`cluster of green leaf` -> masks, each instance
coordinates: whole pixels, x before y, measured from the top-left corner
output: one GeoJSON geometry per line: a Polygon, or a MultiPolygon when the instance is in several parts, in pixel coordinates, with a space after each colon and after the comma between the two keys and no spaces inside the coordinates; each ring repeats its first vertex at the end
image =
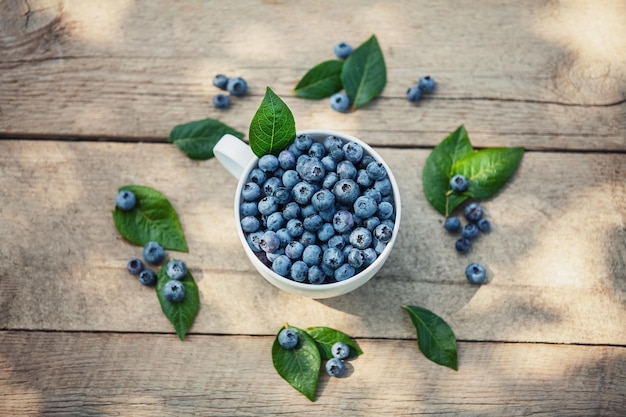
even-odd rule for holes
{"type": "Polygon", "coordinates": [[[337,60],[328,60],[316,65],[307,72],[297,84],[294,90],[297,97],[308,99],[320,99],[328,97],[343,89],[350,100],[352,109],[356,109],[366,104],[382,92],[387,82],[386,67],[383,54],[375,35],[372,35],[369,39],[354,50],[345,61],[337,60]]]}
{"type": "MultiPolygon", "coordinates": [[[[146,186],[132,185],[119,187],[118,191],[123,189],[133,191],[137,200],[135,208],[129,211],[123,211],[116,207],[112,213],[115,226],[118,231],[125,239],[134,244],[142,247],[150,241],[158,242],[164,249],[187,252],[188,248],[177,214],[170,202],[161,192],[146,186]]],[[[156,292],[164,314],[173,325],[180,339],[182,340],[194,321],[200,306],[198,290],[193,277],[189,271],[181,281],[186,289],[184,299],[178,303],[168,302],[162,295],[162,287],[169,279],[163,265],[157,273],[157,279],[156,292]]]]}
{"type": "Polygon", "coordinates": [[[293,387],[312,401],[315,400],[322,361],[332,358],[331,348],[334,343],[339,342],[346,343],[350,348],[350,358],[355,358],[363,353],[357,343],[343,332],[327,327],[311,327],[304,330],[293,326],[285,325],[277,334],[272,347],[272,360],[275,368],[279,375],[293,387]],[[284,328],[290,328],[297,332],[299,336],[298,343],[294,349],[285,349],[278,343],[278,333],[284,328]]]}
{"type": "Polygon", "coordinates": [[[423,172],[423,190],[426,197],[433,207],[446,217],[450,215],[456,207],[469,198],[483,199],[488,198],[496,194],[514,174],[524,154],[524,149],[519,147],[505,148],[488,148],[477,151],[473,147],[464,126],[460,126],[433,149],[426,161],[423,172]],[[453,193],[450,186],[451,177],[458,174],[464,175],[469,181],[469,188],[463,193],[453,193]]]}

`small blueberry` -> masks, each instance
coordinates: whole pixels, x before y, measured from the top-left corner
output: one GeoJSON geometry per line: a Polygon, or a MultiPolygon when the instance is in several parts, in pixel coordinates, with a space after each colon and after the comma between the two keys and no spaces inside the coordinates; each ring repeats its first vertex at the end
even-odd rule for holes
{"type": "Polygon", "coordinates": [[[222,93],[218,93],[213,97],[212,102],[214,107],[219,109],[223,109],[229,107],[230,103],[230,99],[227,95],[222,93]]]}
{"type": "Polygon", "coordinates": [[[135,207],[136,203],[136,196],[132,191],[123,189],[118,192],[116,199],[116,207],[123,211],[130,211],[135,207]]]}
{"type": "Polygon", "coordinates": [[[316,265],[313,265],[309,267],[308,276],[308,280],[311,284],[318,285],[323,283],[326,277],[325,273],[323,271],[320,267],[316,265]]]}
{"type": "Polygon", "coordinates": [[[133,275],[139,275],[140,273],[144,268],[143,262],[140,259],[136,258],[132,258],[128,261],[127,266],[127,271],[133,275]]]}
{"type": "Polygon", "coordinates": [[[243,96],[247,91],[247,82],[243,78],[239,77],[235,77],[228,80],[227,85],[227,89],[230,94],[234,96],[243,96]]]}
{"type": "Polygon", "coordinates": [[[155,272],[149,269],[145,269],[140,272],[139,276],[139,280],[142,285],[147,286],[152,286],[156,284],[157,278],[155,272]]]}
{"type": "Polygon", "coordinates": [[[177,280],[170,280],[166,282],[162,289],[162,294],[164,298],[168,301],[175,303],[182,301],[184,297],[185,293],[185,289],[184,284],[177,280]]]}
{"type": "Polygon", "coordinates": [[[213,85],[218,88],[223,90],[227,90],[226,89],[228,82],[228,78],[226,75],[222,74],[218,74],[213,77],[213,85]]]}
{"type": "Polygon", "coordinates": [[[468,253],[471,247],[471,241],[465,238],[459,238],[455,243],[455,248],[458,252],[463,253],[468,253]]]}
{"type": "Polygon", "coordinates": [[[470,240],[474,239],[478,236],[479,230],[476,224],[471,223],[467,223],[462,229],[462,234],[463,238],[470,240]]]}
{"type": "Polygon", "coordinates": [[[446,219],[444,223],[444,227],[447,231],[451,232],[455,232],[461,229],[461,223],[459,218],[455,216],[451,216],[446,219]]]}
{"type": "Polygon", "coordinates": [[[288,328],[283,328],[279,333],[278,338],[278,342],[280,346],[286,349],[292,349],[296,347],[298,343],[299,337],[298,333],[294,329],[288,328]]]}
{"type": "Polygon", "coordinates": [[[288,256],[284,255],[279,255],[272,263],[272,270],[278,274],[286,277],[289,273],[290,268],[292,263],[288,256]]]}
{"type": "Polygon", "coordinates": [[[480,231],[485,233],[489,232],[491,228],[491,224],[489,220],[487,218],[483,217],[484,218],[479,219],[477,223],[477,226],[480,231]]]}
{"type": "Polygon", "coordinates": [[[422,92],[427,93],[431,93],[434,89],[436,84],[434,79],[432,77],[428,76],[424,76],[419,78],[418,83],[418,87],[422,92]]]}
{"type": "Polygon", "coordinates": [[[478,203],[474,202],[469,204],[464,208],[464,215],[467,220],[473,223],[475,223],[481,219],[483,215],[483,209],[478,203]]]}
{"type": "Polygon", "coordinates": [[[187,272],[187,268],[185,263],[181,260],[173,259],[168,262],[166,266],[166,272],[169,277],[174,280],[181,280],[186,276],[187,272]]]}
{"type": "Polygon", "coordinates": [[[481,264],[477,263],[472,263],[468,265],[465,271],[466,276],[469,282],[473,284],[481,284],[485,282],[486,276],[486,270],[481,264]]]}
{"type": "Polygon", "coordinates": [[[457,174],[452,177],[450,181],[450,186],[452,190],[453,191],[457,193],[461,193],[467,190],[469,185],[469,182],[465,176],[460,174],[457,174]]]}
{"type": "Polygon", "coordinates": [[[340,359],[347,359],[350,354],[350,348],[346,343],[339,341],[332,345],[331,350],[333,357],[340,359]]]}
{"type": "Polygon", "coordinates": [[[259,240],[259,245],[264,252],[268,253],[272,253],[279,249],[280,245],[280,239],[276,233],[276,232],[268,230],[264,233],[259,240]]]}
{"type": "Polygon", "coordinates": [[[408,88],[406,94],[407,100],[411,102],[416,102],[420,100],[422,95],[422,91],[416,86],[415,86],[408,88]]]}
{"type": "Polygon", "coordinates": [[[338,42],[334,47],[334,52],[336,56],[340,59],[346,59],[352,52],[352,46],[345,42],[338,42]]]}
{"type": "Polygon", "coordinates": [[[298,260],[292,264],[290,272],[290,276],[293,280],[297,282],[301,282],[305,281],[308,277],[308,273],[309,269],[308,265],[304,261],[298,260]]]}
{"type": "Polygon", "coordinates": [[[345,364],[339,359],[333,357],[326,362],[325,367],[327,374],[331,376],[338,377],[342,377],[345,372],[345,364]]]}
{"type": "Polygon", "coordinates": [[[161,263],[165,257],[165,252],[162,246],[156,242],[152,241],[146,244],[143,249],[143,257],[146,262],[153,265],[157,265],[161,263]]]}
{"type": "Polygon", "coordinates": [[[349,109],[350,103],[348,96],[345,93],[340,92],[333,94],[330,98],[330,107],[334,110],[338,112],[345,112],[349,109]]]}

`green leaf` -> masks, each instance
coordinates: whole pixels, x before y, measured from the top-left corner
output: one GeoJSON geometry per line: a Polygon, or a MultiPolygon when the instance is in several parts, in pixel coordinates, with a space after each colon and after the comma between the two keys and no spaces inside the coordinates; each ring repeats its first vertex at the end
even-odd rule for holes
{"type": "Polygon", "coordinates": [[[327,327],[319,326],[317,327],[313,327],[307,328],[308,334],[317,342],[322,359],[329,359],[333,357],[331,349],[334,343],[339,342],[345,342],[350,348],[350,353],[349,358],[353,358],[364,353],[363,352],[354,340],[343,332],[327,327]]]}
{"type": "Polygon", "coordinates": [[[346,60],[343,65],[341,76],[342,83],[348,97],[353,108],[357,108],[361,107],[380,94],[383,90],[386,84],[386,67],[382,51],[378,43],[376,36],[372,35],[368,40],[353,51],[346,60]]]}
{"type": "Polygon", "coordinates": [[[344,61],[334,60],[329,60],[321,63],[310,69],[297,84],[295,88],[295,92],[296,96],[307,99],[320,99],[328,97],[342,89],[341,72],[344,61]]]}
{"type": "Polygon", "coordinates": [[[314,401],[315,399],[321,365],[321,360],[320,353],[315,341],[305,331],[295,327],[290,326],[288,327],[298,332],[299,338],[298,343],[294,349],[286,349],[280,346],[278,342],[278,333],[275,339],[272,348],[272,358],[274,366],[279,375],[294,388],[306,396],[309,400],[314,401]]]}
{"type": "Polygon", "coordinates": [[[465,194],[475,198],[489,198],[499,191],[513,175],[517,169],[520,163],[524,153],[524,148],[489,148],[465,156],[456,162],[453,166],[451,175],[462,174],[469,180],[469,187],[465,194]]]}
{"type": "Polygon", "coordinates": [[[261,104],[254,116],[251,123],[249,133],[249,140],[251,149],[256,156],[260,157],[266,154],[277,154],[288,146],[291,141],[295,138],[296,133],[294,116],[286,104],[268,86],[266,92],[261,104]]]}
{"type": "Polygon", "coordinates": [[[449,183],[454,173],[454,164],[459,160],[473,153],[474,151],[464,126],[461,125],[434,148],[426,160],[422,177],[424,193],[427,199],[435,209],[446,216],[457,206],[467,199],[469,195],[463,195],[451,194],[448,200],[449,183]]]}
{"type": "Polygon", "coordinates": [[[418,345],[422,353],[430,360],[436,363],[450,368],[456,370],[458,369],[457,358],[457,349],[456,338],[452,330],[446,322],[441,318],[427,309],[415,306],[403,305],[402,307],[407,311],[417,331],[418,345]]]}
{"type": "Polygon", "coordinates": [[[196,160],[207,160],[214,156],[213,150],[215,145],[224,134],[232,134],[240,139],[243,138],[244,134],[215,119],[205,118],[207,119],[198,120],[175,126],[170,133],[167,141],[172,142],[190,158],[196,160]]]}
{"type": "Polygon", "coordinates": [[[166,267],[164,264],[157,273],[157,279],[156,292],[163,312],[174,327],[178,336],[182,340],[192,325],[200,307],[200,302],[198,289],[192,274],[188,271],[185,277],[179,281],[185,286],[185,294],[182,301],[175,303],[166,300],[162,294],[163,287],[170,279],[166,272],[166,267]]]}
{"type": "Polygon", "coordinates": [[[123,211],[116,207],[112,213],[115,226],[120,234],[131,243],[142,246],[151,241],[156,241],[166,249],[187,252],[188,248],[177,214],[171,204],[163,194],[149,187],[136,185],[128,185],[119,188],[118,191],[124,189],[130,190],[135,194],[137,202],[135,208],[129,211],[123,211]]]}

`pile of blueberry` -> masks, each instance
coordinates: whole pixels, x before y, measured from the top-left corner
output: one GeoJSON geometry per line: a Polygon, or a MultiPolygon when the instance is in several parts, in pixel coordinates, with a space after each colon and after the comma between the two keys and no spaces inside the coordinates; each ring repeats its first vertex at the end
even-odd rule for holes
{"type": "MultiPolygon", "coordinates": [[[[340,377],[344,375],[345,371],[345,367],[344,360],[348,358],[350,354],[350,348],[345,342],[337,342],[332,345],[331,350],[333,357],[328,360],[325,365],[326,371],[330,376],[340,377]]],[[[293,349],[297,346],[299,339],[298,333],[294,330],[290,328],[284,328],[279,333],[278,338],[278,342],[281,347],[289,350],[293,349]]]]}
{"type": "Polygon", "coordinates": [[[265,155],[258,159],[258,164],[250,173],[241,191],[240,223],[249,246],[261,261],[276,273],[298,282],[321,284],[346,280],[361,272],[376,260],[392,237],[396,215],[392,186],[384,166],[364,151],[361,145],[352,141],[345,141],[335,136],[326,136],[321,142],[313,141],[311,136],[304,134],[297,136],[290,146],[278,155],[265,155]]]}
{"type": "MultiPolygon", "coordinates": [[[[475,202],[470,202],[464,209],[463,214],[468,223],[462,226],[459,217],[453,216],[447,217],[444,223],[444,227],[447,231],[453,233],[461,231],[461,236],[455,243],[455,247],[457,251],[464,254],[469,252],[473,241],[478,237],[480,232],[487,233],[491,230],[491,222],[484,215],[484,211],[481,205],[475,202]]],[[[465,273],[468,280],[474,284],[481,284],[485,282],[486,276],[486,270],[480,263],[471,263],[466,269],[465,273]]],[[[450,184],[452,191],[456,193],[461,193],[467,190],[469,183],[465,176],[459,174],[452,177],[450,184]]]]}
{"type": "MultiPolygon", "coordinates": [[[[246,82],[243,78],[239,77],[228,78],[225,74],[216,74],[213,79],[213,85],[222,90],[227,91],[230,95],[239,97],[245,95],[248,87],[246,82]]],[[[229,95],[223,93],[219,93],[214,96],[212,101],[214,106],[221,109],[226,108],[230,105],[230,99],[229,95]]]]}
{"type": "Polygon", "coordinates": [[[416,85],[408,88],[406,95],[408,101],[412,102],[416,102],[420,100],[424,94],[433,93],[435,86],[435,81],[432,77],[428,76],[420,77],[416,85]]]}
{"type": "MultiPolygon", "coordinates": [[[[127,264],[127,270],[133,275],[138,276],[140,283],[146,286],[154,286],[158,280],[155,272],[143,263],[155,266],[161,265],[166,256],[165,250],[158,242],[150,241],[144,247],[142,253],[144,262],[138,258],[131,258],[127,264]]],[[[171,259],[166,265],[166,273],[170,280],[163,286],[162,293],[165,299],[171,302],[179,302],[183,300],[185,293],[185,286],[179,281],[187,275],[187,268],[184,262],[176,259],[171,259]]],[[[119,190],[116,200],[116,205],[120,210],[129,211],[135,208],[137,200],[135,195],[131,190],[119,190]]]]}

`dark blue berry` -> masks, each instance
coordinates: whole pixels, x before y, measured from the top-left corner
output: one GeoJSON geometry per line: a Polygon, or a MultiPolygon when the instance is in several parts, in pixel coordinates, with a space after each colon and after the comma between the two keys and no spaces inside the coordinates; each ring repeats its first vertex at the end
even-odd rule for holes
{"type": "Polygon", "coordinates": [[[340,359],[345,359],[349,357],[350,353],[350,348],[346,343],[339,341],[332,345],[331,350],[333,357],[340,359]]]}
{"type": "Polygon", "coordinates": [[[455,243],[455,248],[458,252],[463,253],[468,253],[471,247],[471,241],[465,238],[459,238],[455,243]]]}
{"type": "Polygon", "coordinates": [[[342,92],[332,94],[329,101],[330,103],[330,107],[334,110],[338,112],[345,112],[349,109],[350,103],[348,96],[342,92]]]}
{"type": "Polygon", "coordinates": [[[142,285],[147,286],[152,286],[156,284],[157,278],[155,272],[149,269],[143,269],[139,274],[139,280],[142,285]]]}
{"type": "Polygon", "coordinates": [[[457,174],[452,177],[450,181],[450,186],[452,190],[453,191],[457,193],[461,193],[467,190],[469,185],[469,182],[466,177],[460,174],[457,174]]]}
{"type": "Polygon", "coordinates": [[[446,219],[444,223],[444,227],[447,231],[451,232],[455,232],[459,230],[461,227],[461,223],[459,218],[455,216],[451,216],[446,219]]]}
{"type": "Polygon", "coordinates": [[[483,217],[484,218],[479,219],[477,223],[477,226],[480,231],[485,233],[489,232],[491,228],[491,224],[489,220],[487,218],[483,217]]]}
{"type": "Polygon", "coordinates": [[[234,96],[242,96],[246,93],[248,88],[247,83],[243,78],[239,77],[235,77],[228,80],[227,85],[227,89],[230,94],[234,96]]]}
{"type": "Polygon", "coordinates": [[[418,81],[418,87],[422,92],[427,93],[431,93],[434,89],[436,84],[434,79],[432,77],[428,76],[422,76],[418,81]]]}
{"type": "Polygon", "coordinates": [[[222,74],[218,74],[213,77],[213,85],[218,88],[223,90],[227,90],[226,89],[228,82],[228,78],[226,75],[222,74]]]}
{"type": "Polygon", "coordinates": [[[355,275],[355,268],[351,266],[347,263],[345,263],[339,267],[335,270],[334,275],[336,281],[343,281],[355,275]]]}
{"type": "Polygon", "coordinates": [[[187,268],[185,263],[181,260],[173,259],[168,262],[166,266],[166,273],[171,279],[176,280],[181,280],[186,276],[187,272],[187,268]]]}
{"type": "Polygon", "coordinates": [[[184,297],[185,293],[185,289],[184,284],[177,280],[171,280],[166,282],[162,289],[162,294],[164,298],[168,301],[175,303],[182,301],[184,297]]]}
{"type": "Polygon", "coordinates": [[[292,264],[290,272],[290,276],[294,281],[299,282],[304,282],[308,277],[308,273],[309,269],[308,265],[304,262],[299,260],[292,264]]]}
{"type": "Polygon", "coordinates": [[[131,274],[135,275],[139,275],[139,274],[144,268],[143,262],[140,259],[136,258],[132,258],[128,261],[127,265],[127,269],[131,274]]]}
{"type": "Polygon", "coordinates": [[[476,224],[471,223],[467,223],[462,229],[462,234],[463,238],[470,240],[474,239],[478,236],[479,230],[476,224]]]}
{"type": "Polygon", "coordinates": [[[272,263],[272,270],[278,274],[286,277],[289,273],[290,268],[292,263],[290,258],[284,254],[277,257],[272,263]]]}
{"type": "Polygon", "coordinates": [[[422,91],[416,86],[415,86],[408,88],[406,94],[407,100],[411,102],[416,102],[420,100],[422,95],[422,91]]]}
{"type": "Polygon", "coordinates": [[[464,208],[464,215],[467,220],[473,223],[477,222],[482,218],[483,214],[483,210],[481,206],[477,203],[474,202],[469,204],[464,208]]]}
{"type": "Polygon", "coordinates": [[[331,376],[338,377],[342,377],[345,372],[345,364],[339,359],[333,357],[326,362],[325,367],[327,374],[331,376]]]}
{"type": "Polygon", "coordinates": [[[230,99],[227,95],[222,93],[218,93],[213,97],[212,102],[214,107],[217,108],[221,109],[229,107],[230,103],[230,99]]]}
{"type": "Polygon", "coordinates": [[[466,276],[469,282],[473,284],[481,284],[485,282],[486,276],[486,270],[481,264],[477,263],[472,263],[468,265],[465,271],[466,276]]]}
{"type": "Polygon", "coordinates": [[[286,349],[292,349],[296,347],[298,343],[299,337],[298,333],[294,329],[288,328],[283,328],[279,333],[278,338],[278,342],[280,346],[286,349]]]}
{"type": "Polygon", "coordinates": [[[352,46],[345,42],[338,42],[334,47],[334,52],[336,56],[340,59],[346,59],[352,52],[352,46]]]}
{"type": "Polygon", "coordinates": [[[326,277],[325,273],[324,273],[320,267],[316,265],[313,265],[309,267],[308,276],[308,280],[311,284],[318,285],[323,283],[326,277]]]}
{"type": "Polygon", "coordinates": [[[136,203],[136,196],[132,191],[123,189],[118,192],[116,199],[116,207],[123,211],[130,211],[135,207],[136,203]]]}
{"type": "Polygon", "coordinates": [[[153,265],[157,265],[161,263],[165,257],[165,252],[162,246],[156,242],[152,241],[146,244],[143,249],[143,257],[146,262],[153,265]]]}

